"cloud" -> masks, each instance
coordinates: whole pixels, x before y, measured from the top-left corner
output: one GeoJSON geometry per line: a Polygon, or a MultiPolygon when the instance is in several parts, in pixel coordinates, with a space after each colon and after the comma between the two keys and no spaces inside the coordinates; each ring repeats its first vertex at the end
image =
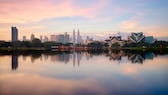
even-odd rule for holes
{"type": "Polygon", "coordinates": [[[128,66],[126,66],[122,68],[121,71],[123,74],[128,75],[132,75],[137,73],[137,72],[136,68],[128,66]]]}
{"type": "Polygon", "coordinates": [[[74,95],[82,91],[82,93],[95,93],[99,95],[100,94],[106,94],[106,90],[100,85],[98,81],[92,78],[87,78],[79,80],[71,80],[55,78],[51,78],[43,77],[38,75],[34,75],[18,73],[13,75],[9,74],[2,74],[2,76],[0,76],[1,84],[0,89],[0,93],[3,94],[36,94],[34,95],[41,94],[57,94],[62,95],[67,94],[74,95]],[[15,78],[15,80],[12,79],[15,78]],[[84,91],[86,92],[83,92],[84,91]]]}
{"type": "Polygon", "coordinates": [[[2,0],[4,1],[0,1],[0,7],[1,5],[0,13],[1,19],[0,17],[0,22],[3,23],[19,23],[36,22],[45,19],[61,17],[72,16],[81,16],[89,18],[95,17],[95,12],[104,6],[105,4],[103,0],[101,0],[92,6],[85,8],[76,8],[74,4],[73,5],[73,0],[62,0],[58,2],[58,1],[40,0],[13,0],[12,2],[9,0],[2,0]]]}
{"type": "Polygon", "coordinates": [[[124,21],[121,23],[121,27],[124,29],[135,29],[133,28],[137,27],[137,23],[138,22],[134,21],[129,20],[131,21],[127,20],[129,21],[124,21]]]}

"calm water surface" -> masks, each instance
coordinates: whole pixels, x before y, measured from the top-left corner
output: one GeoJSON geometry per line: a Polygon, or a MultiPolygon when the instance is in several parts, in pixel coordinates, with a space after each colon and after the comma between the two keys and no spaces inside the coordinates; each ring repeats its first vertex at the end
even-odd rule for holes
{"type": "Polygon", "coordinates": [[[0,54],[0,95],[6,95],[10,94],[15,95],[19,94],[20,95],[30,94],[39,95],[58,95],[118,95],[138,95],[136,94],[145,95],[168,95],[168,54],[158,54],[151,52],[142,52],[138,53],[136,52],[128,53],[121,51],[115,52],[109,51],[111,52],[97,52],[99,53],[91,52],[68,52],[36,53],[20,53],[0,54]]]}

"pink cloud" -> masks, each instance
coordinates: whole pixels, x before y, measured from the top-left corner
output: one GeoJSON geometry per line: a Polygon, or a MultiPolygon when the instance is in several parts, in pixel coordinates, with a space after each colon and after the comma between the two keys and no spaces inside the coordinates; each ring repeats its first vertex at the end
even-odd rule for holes
{"type": "Polygon", "coordinates": [[[6,0],[0,3],[1,8],[0,11],[0,13],[1,19],[0,17],[0,22],[3,23],[21,23],[34,22],[39,21],[43,19],[54,18],[65,16],[82,16],[91,18],[94,17],[96,12],[106,4],[105,1],[101,0],[101,2],[97,2],[94,6],[86,8],[76,8],[72,3],[73,0],[63,0],[60,2],[56,4],[54,4],[51,2],[47,0],[25,0],[27,1],[19,0],[18,2],[18,0],[10,2],[9,0],[6,0]]]}

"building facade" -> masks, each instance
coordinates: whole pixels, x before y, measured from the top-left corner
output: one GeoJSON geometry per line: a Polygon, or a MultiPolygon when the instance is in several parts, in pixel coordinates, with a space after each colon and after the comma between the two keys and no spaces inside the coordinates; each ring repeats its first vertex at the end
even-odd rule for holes
{"type": "Polygon", "coordinates": [[[35,35],[33,34],[31,34],[31,40],[32,42],[35,38],[35,35]]]}
{"type": "Polygon", "coordinates": [[[12,34],[12,42],[18,41],[18,29],[17,28],[12,26],[11,30],[12,34]]]}
{"type": "Polygon", "coordinates": [[[144,36],[142,32],[138,32],[140,33],[131,33],[131,36],[128,36],[128,40],[129,42],[138,43],[144,40],[145,37],[144,36]]]}
{"type": "Polygon", "coordinates": [[[144,42],[148,44],[153,44],[156,40],[156,38],[155,40],[153,36],[147,36],[146,38],[145,36],[144,42]]]}

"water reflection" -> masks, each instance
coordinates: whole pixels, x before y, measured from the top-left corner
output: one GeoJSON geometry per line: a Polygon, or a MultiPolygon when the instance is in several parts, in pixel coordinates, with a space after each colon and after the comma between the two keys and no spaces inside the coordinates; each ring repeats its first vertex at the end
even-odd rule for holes
{"type": "Polygon", "coordinates": [[[18,55],[12,55],[12,70],[16,70],[18,67],[18,55]]]}
{"type": "Polygon", "coordinates": [[[156,52],[146,51],[138,52],[134,51],[126,51],[120,50],[118,51],[98,51],[76,52],[8,52],[0,53],[0,60],[4,60],[4,62],[0,62],[0,95],[25,95],[29,94],[34,95],[92,95],[134,95],[138,94],[149,95],[168,95],[168,85],[166,84],[168,79],[168,63],[167,59],[168,55],[161,54],[156,52]],[[137,62],[139,64],[133,64],[137,62]]]}
{"type": "Polygon", "coordinates": [[[128,58],[126,59],[131,61],[131,63],[135,63],[144,64],[142,63],[146,60],[153,60],[157,55],[157,54],[150,51],[144,52],[134,52],[119,50],[117,51],[96,51],[80,52],[49,52],[45,53],[41,52],[29,54],[16,53],[12,53],[11,61],[12,65],[11,64],[12,70],[16,70],[18,67],[18,58],[20,55],[21,54],[23,58],[23,61],[26,61],[28,56],[29,57],[31,58],[31,63],[34,63],[34,61],[40,59],[40,61],[49,60],[54,63],[55,62],[61,62],[65,64],[68,64],[71,60],[73,63],[73,67],[79,67],[80,65],[80,61],[81,61],[83,57],[87,59],[85,60],[89,60],[93,58],[94,58],[94,56],[102,55],[109,58],[110,61],[118,61],[119,64],[123,57],[127,57],[128,58]]]}

